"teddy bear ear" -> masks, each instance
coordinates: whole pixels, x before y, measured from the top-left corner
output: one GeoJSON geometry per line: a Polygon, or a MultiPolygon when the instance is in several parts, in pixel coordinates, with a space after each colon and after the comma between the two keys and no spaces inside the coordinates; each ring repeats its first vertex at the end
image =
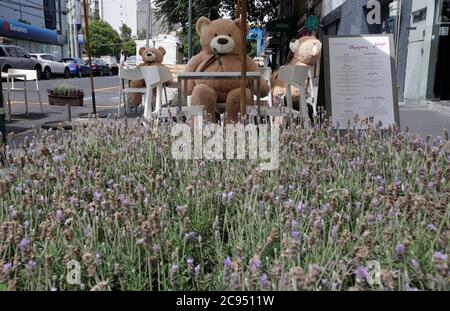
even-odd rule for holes
{"type": "MultiPolygon", "coordinates": [[[[241,28],[241,19],[237,19],[233,22],[240,28],[241,28]]],[[[246,22],[246,33],[248,34],[250,30],[250,28],[248,24],[246,22]]]]}
{"type": "Polygon", "coordinates": [[[141,57],[146,48],[145,47],[141,47],[139,50],[139,55],[141,55],[141,57]]]}
{"type": "Polygon", "coordinates": [[[164,47],[158,47],[158,49],[164,56],[166,53],[166,51],[164,47]]]}
{"type": "Polygon", "coordinates": [[[199,35],[201,35],[202,32],[205,27],[211,24],[211,21],[206,17],[200,17],[197,22],[196,25],[196,30],[199,35]]]}

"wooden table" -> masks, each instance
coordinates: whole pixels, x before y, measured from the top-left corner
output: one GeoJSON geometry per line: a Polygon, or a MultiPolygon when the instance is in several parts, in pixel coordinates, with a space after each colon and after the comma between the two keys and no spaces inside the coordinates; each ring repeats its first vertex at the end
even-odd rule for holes
{"type": "MultiPolygon", "coordinates": [[[[6,119],[9,123],[11,120],[11,98],[10,94],[11,92],[10,81],[13,83],[14,78],[22,78],[24,83],[24,90],[23,88],[24,93],[24,97],[26,108],[26,115],[28,115],[28,106],[27,85],[27,78],[26,74],[14,74],[6,73],[2,72],[1,75],[2,80],[3,78],[7,79],[7,88],[8,110],[7,117],[6,119]]],[[[13,85],[13,89],[14,91],[14,87],[13,85]]]]}
{"type": "MultiPolygon", "coordinates": [[[[241,80],[241,72],[183,72],[178,74],[178,103],[180,110],[183,103],[183,98],[185,99],[184,104],[185,102],[187,107],[187,96],[188,98],[187,89],[187,84],[188,80],[241,80]]],[[[256,87],[257,105],[259,110],[261,98],[260,100],[261,81],[260,80],[262,76],[260,72],[247,72],[247,78],[255,83],[256,81],[256,87]]]]}

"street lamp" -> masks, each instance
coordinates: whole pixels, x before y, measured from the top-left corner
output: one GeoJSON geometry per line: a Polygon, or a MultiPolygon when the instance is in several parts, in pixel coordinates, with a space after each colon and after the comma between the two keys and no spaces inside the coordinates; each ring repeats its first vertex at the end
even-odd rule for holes
{"type": "Polygon", "coordinates": [[[189,22],[188,37],[188,58],[191,59],[193,55],[192,38],[193,34],[192,33],[192,28],[193,24],[192,17],[192,0],[189,0],[188,13],[189,22]]]}

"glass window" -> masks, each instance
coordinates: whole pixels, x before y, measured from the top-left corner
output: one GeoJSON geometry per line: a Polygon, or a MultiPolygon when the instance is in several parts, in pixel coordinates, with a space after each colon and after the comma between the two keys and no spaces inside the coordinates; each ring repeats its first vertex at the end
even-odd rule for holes
{"type": "Polygon", "coordinates": [[[41,55],[41,59],[48,61],[51,61],[51,59],[49,55],[41,55]]]}
{"type": "Polygon", "coordinates": [[[443,24],[450,24],[450,0],[440,0],[438,11],[438,20],[437,18],[438,23],[443,24]]]}
{"type": "Polygon", "coordinates": [[[7,46],[6,51],[10,57],[18,57],[17,54],[16,49],[12,47],[8,47],[7,46]]]}
{"type": "Polygon", "coordinates": [[[6,57],[6,54],[4,50],[2,50],[4,49],[0,47],[0,57],[6,57]]]}

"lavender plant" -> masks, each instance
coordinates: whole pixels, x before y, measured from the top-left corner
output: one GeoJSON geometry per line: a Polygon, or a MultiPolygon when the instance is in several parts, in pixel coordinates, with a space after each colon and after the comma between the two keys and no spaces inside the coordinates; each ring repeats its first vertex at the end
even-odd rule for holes
{"type": "Polygon", "coordinates": [[[435,139],[421,137],[392,128],[385,134],[366,120],[367,129],[362,131],[349,130],[341,136],[328,123],[307,131],[296,125],[283,132],[280,155],[280,170],[271,172],[258,171],[258,163],[246,161],[174,161],[171,156],[170,128],[166,125],[148,126],[113,123],[105,124],[98,120],[93,120],[69,132],[39,130],[17,150],[6,148],[7,167],[0,180],[0,286],[10,290],[449,290],[449,200],[450,156],[448,134],[435,139]],[[67,263],[74,260],[80,263],[80,284],[69,284],[67,263]],[[379,282],[372,282],[373,270],[369,262],[379,263],[379,282]]]}

